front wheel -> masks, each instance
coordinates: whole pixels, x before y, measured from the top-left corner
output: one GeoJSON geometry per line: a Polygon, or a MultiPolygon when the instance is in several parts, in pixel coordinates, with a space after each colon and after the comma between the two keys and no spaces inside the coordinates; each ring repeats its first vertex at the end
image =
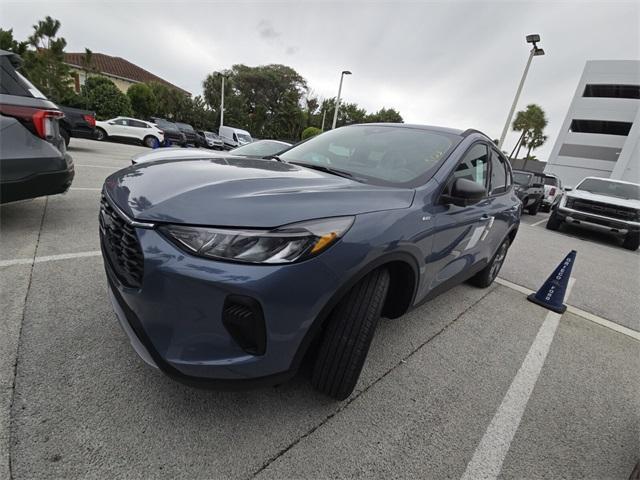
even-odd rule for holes
{"type": "Polygon", "coordinates": [[[378,269],[365,277],[351,289],[335,308],[329,318],[316,358],[312,378],[312,384],[318,390],[338,400],[343,400],[353,392],[363,367],[389,287],[390,275],[386,269],[378,269]]]}
{"type": "Polygon", "coordinates": [[[640,232],[630,232],[626,234],[624,239],[623,246],[625,248],[634,251],[638,249],[640,245],[640,232]]]}
{"type": "Polygon", "coordinates": [[[547,221],[546,225],[546,229],[550,230],[555,231],[559,230],[561,223],[562,225],[562,220],[553,212],[552,212],[547,221]]]}
{"type": "Polygon", "coordinates": [[[497,252],[494,255],[489,264],[474,276],[469,279],[469,283],[480,288],[486,288],[490,286],[497,276],[506,258],[510,242],[507,237],[498,248],[497,252]]]}

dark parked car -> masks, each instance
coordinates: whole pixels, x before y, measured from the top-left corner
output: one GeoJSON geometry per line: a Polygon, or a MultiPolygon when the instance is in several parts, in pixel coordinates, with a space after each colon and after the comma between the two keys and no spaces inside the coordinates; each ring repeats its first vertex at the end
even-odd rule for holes
{"type": "Polygon", "coordinates": [[[196,131],[191,125],[184,123],[179,122],[175,122],[176,125],[183,134],[185,135],[187,144],[195,146],[199,146],[199,144],[196,131]]]}
{"type": "Polygon", "coordinates": [[[153,123],[164,132],[164,143],[167,145],[173,145],[186,146],[187,142],[186,136],[181,131],[175,123],[162,118],[156,117],[151,117],[149,121],[153,123]]]}
{"type": "Polygon", "coordinates": [[[396,319],[412,308],[465,280],[484,288],[495,280],[519,226],[521,205],[511,185],[511,168],[490,138],[477,131],[397,124],[371,124],[344,127],[321,134],[280,154],[280,161],[224,156],[178,161],[167,160],[133,165],[105,179],[100,216],[100,238],[112,304],[134,348],[145,361],[175,379],[191,384],[227,387],[277,383],[293,376],[305,358],[313,364],[312,384],[321,391],[339,400],[347,397],[356,385],[380,315],[396,319]]]}
{"type": "Polygon", "coordinates": [[[542,204],[544,197],[544,175],[539,173],[517,170],[513,170],[513,180],[515,184],[515,189],[519,199],[522,201],[523,209],[527,210],[529,214],[536,215],[542,204]]]}
{"type": "Polygon", "coordinates": [[[21,64],[20,56],[0,49],[0,203],[62,193],[70,187],[74,176],[74,166],[70,155],[66,153],[66,148],[63,137],[60,133],[59,122],[64,115],[54,103],[49,101],[24,77],[16,70],[21,64]]]}
{"type": "Polygon", "coordinates": [[[86,110],[68,107],[60,106],[60,110],[64,113],[64,117],[60,121],[60,132],[64,139],[66,146],[68,146],[71,137],[84,138],[91,139],[95,138],[96,121],[95,112],[86,110]]]}

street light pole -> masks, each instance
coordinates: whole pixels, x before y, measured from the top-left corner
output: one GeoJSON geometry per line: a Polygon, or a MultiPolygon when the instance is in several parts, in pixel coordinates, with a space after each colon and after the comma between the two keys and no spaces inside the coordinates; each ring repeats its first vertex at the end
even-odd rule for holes
{"type": "Polygon", "coordinates": [[[221,90],[220,114],[220,126],[221,128],[224,124],[224,98],[225,80],[226,76],[225,75],[221,75],[222,79],[221,90]]]}
{"type": "Polygon", "coordinates": [[[537,44],[540,40],[540,36],[536,34],[526,36],[527,42],[533,44],[521,79],[512,104],[498,144],[498,148],[502,148],[505,139],[520,95],[532,60],[534,56],[539,56],[544,55],[544,50],[537,47],[537,44]]]}
{"type": "Polygon", "coordinates": [[[341,91],[343,82],[344,75],[349,75],[353,74],[349,71],[342,71],[340,80],[338,93],[334,112],[334,116],[332,125],[332,129],[335,129],[336,127],[338,113],[340,102],[341,91]]]}
{"type": "Polygon", "coordinates": [[[323,133],[324,129],[326,114],[326,110],[324,110],[323,113],[321,129],[321,133],[322,131],[323,133]]]}

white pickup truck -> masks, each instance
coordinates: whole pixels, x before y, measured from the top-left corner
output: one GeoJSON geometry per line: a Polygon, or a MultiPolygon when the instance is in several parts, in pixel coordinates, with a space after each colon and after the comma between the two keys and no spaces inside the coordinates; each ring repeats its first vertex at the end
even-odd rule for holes
{"type": "Polygon", "coordinates": [[[638,250],[640,242],[640,184],[596,177],[586,177],[575,188],[565,187],[565,192],[560,200],[552,208],[552,212],[545,227],[550,230],[558,230],[564,222],[588,228],[592,228],[612,233],[623,238],[623,247],[632,250],[638,250]]]}

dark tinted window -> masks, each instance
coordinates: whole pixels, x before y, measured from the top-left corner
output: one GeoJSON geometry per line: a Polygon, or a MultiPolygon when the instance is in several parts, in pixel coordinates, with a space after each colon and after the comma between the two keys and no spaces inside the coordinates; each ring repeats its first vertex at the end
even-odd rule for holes
{"type": "Polygon", "coordinates": [[[129,120],[129,125],[134,127],[143,128],[148,128],[147,124],[143,122],[135,120],[129,120]]]}
{"type": "Polygon", "coordinates": [[[514,171],[513,174],[513,182],[519,185],[528,185],[532,180],[532,175],[533,174],[524,172],[514,171]]]}
{"type": "Polygon", "coordinates": [[[454,177],[467,179],[475,182],[482,186],[487,187],[488,161],[488,150],[486,145],[482,144],[476,144],[468,151],[454,173],[454,177]]]}
{"type": "Polygon", "coordinates": [[[640,200],[640,186],[632,184],[621,183],[608,181],[604,179],[587,178],[580,183],[576,188],[576,190],[581,190],[593,193],[617,197],[627,199],[640,200]]]}
{"type": "Polygon", "coordinates": [[[360,125],[340,128],[326,132],[296,146],[281,155],[282,159],[290,162],[332,168],[350,173],[362,181],[385,185],[414,186],[428,180],[451,149],[459,140],[458,136],[436,131],[414,128],[372,125],[360,125]]]}
{"type": "Polygon", "coordinates": [[[10,56],[0,56],[0,93],[4,94],[40,98],[46,98],[37,88],[16,70],[9,57],[10,56]]]}
{"type": "Polygon", "coordinates": [[[583,97],[595,97],[618,98],[640,99],[640,85],[626,85],[604,84],[590,84],[585,87],[583,97]]]}
{"type": "Polygon", "coordinates": [[[559,186],[559,182],[557,178],[555,177],[546,176],[543,178],[544,182],[543,180],[544,185],[555,186],[559,186]]]}
{"type": "Polygon", "coordinates": [[[627,122],[594,120],[578,120],[576,119],[571,121],[570,132],[605,134],[627,136],[633,123],[627,122]]]}
{"type": "Polygon", "coordinates": [[[491,194],[496,194],[503,193],[506,189],[506,166],[504,161],[495,151],[491,151],[491,175],[490,190],[491,194]]]}
{"type": "Polygon", "coordinates": [[[126,119],[117,119],[112,121],[114,124],[123,126],[127,126],[129,125],[129,121],[126,119]]]}

